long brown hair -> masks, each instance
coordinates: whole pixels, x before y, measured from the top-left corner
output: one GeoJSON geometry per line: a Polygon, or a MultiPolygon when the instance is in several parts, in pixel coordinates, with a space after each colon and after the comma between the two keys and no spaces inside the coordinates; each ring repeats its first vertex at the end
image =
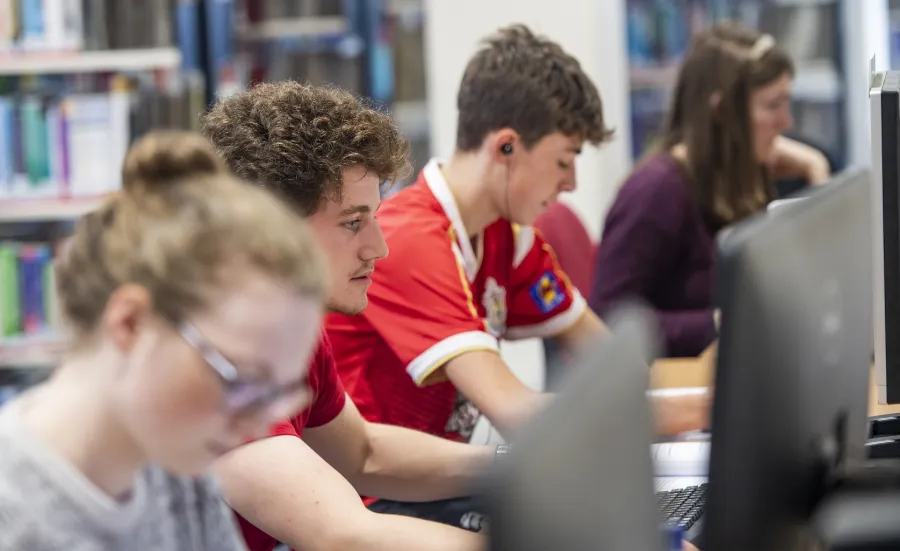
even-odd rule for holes
{"type": "Polygon", "coordinates": [[[693,194],[709,224],[719,226],[739,220],[762,209],[775,195],[768,171],[755,157],[750,101],[752,92],[771,83],[786,74],[794,75],[794,66],[788,54],[769,36],[736,22],[728,21],[716,25],[696,37],[681,66],[659,149],[665,152],[682,143],[687,149],[687,169],[693,194]]]}

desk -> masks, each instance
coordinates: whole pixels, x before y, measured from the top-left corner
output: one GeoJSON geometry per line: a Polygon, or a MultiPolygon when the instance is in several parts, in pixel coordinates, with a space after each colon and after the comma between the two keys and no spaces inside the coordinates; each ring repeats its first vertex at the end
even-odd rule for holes
{"type": "MultiPolygon", "coordinates": [[[[714,352],[707,352],[698,358],[682,359],[670,359],[660,360],[654,363],[651,369],[651,388],[671,388],[709,386],[713,382],[715,369],[714,352]]],[[[870,381],[869,414],[873,416],[890,413],[900,413],[900,405],[879,405],[873,376],[870,381]]]]}

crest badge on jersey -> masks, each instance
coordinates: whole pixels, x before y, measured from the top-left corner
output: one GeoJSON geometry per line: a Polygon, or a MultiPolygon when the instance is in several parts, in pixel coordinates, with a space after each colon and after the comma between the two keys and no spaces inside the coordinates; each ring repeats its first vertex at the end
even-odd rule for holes
{"type": "Polygon", "coordinates": [[[506,290],[492,277],[488,277],[485,283],[485,289],[482,298],[482,304],[485,310],[485,321],[489,332],[496,337],[500,337],[505,333],[507,317],[506,290]]]}
{"type": "Polygon", "coordinates": [[[445,426],[445,431],[451,433],[458,433],[463,442],[468,442],[471,438],[480,415],[478,408],[461,393],[457,391],[454,408],[445,426]]]}
{"type": "Polygon", "coordinates": [[[547,314],[563,303],[566,297],[565,291],[563,290],[557,277],[552,271],[546,271],[532,286],[530,292],[532,298],[542,313],[547,314]]]}

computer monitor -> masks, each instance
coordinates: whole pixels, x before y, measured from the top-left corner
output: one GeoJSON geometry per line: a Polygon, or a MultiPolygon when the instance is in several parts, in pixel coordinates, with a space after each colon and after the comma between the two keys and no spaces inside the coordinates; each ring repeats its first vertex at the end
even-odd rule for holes
{"type": "Polygon", "coordinates": [[[498,465],[487,484],[486,499],[489,522],[490,551],[584,551],[590,549],[617,551],[647,550],[659,551],[665,548],[653,486],[653,467],[650,452],[654,432],[646,393],[649,383],[648,365],[658,347],[652,316],[640,310],[628,309],[610,319],[611,334],[585,351],[569,368],[559,393],[549,405],[512,440],[513,449],[505,464],[498,465]]]}
{"type": "Polygon", "coordinates": [[[759,215],[736,226],[718,242],[716,277],[718,302],[721,308],[721,328],[717,358],[708,487],[701,544],[703,551],[777,551],[793,548],[808,535],[809,517],[832,476],[863,461],[867,419],[867,395],[872,345],[872,262],[870,222],[870,179],[865,171],[839,175],[830,185],[805,199],[759,215]]]}
{"type": "Polygon", "coordinates": [[[895,338],[900,334],[900,73],[896,70],[873,74],[870,88],[872,167],[873,192],[872,197],[872,223],[874,272],[874,350],[876,382],[879,404],[900,404],[900,339],[895,338]],[[888,340],[887,335],[896,336],[888,340]]]}

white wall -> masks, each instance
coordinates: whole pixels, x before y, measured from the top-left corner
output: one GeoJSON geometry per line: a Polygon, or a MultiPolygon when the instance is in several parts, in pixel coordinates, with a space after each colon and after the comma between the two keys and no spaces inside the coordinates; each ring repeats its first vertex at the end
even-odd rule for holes
{"type": "MultiPolygon", "coordinates": [[[[587,147],[577,162],[578,189],[562,199],[578,213],[593,237],[599,236],[603,218],[618,188],[631,166],[624,0],[426,0],[426,58],[428,105],[431,128],[432,154],[446,157],[453,151],[457,114],[455,105],[458,86],[468,59],[475,51],[480,40],[502,26],[513,23],[523,23],[556,41],[579,60],[585,70],[598,86],[604,102],[604,113],[609,125],[616,129],[616,139],[599,149],[587,147]]],[[[502,355],[520,377],[530,386],[539,387],[543,382],[543,356],[540,343],[533,340],[519,343],[503,343],[502,355]]],[[[484,441],[480,430],[473,438],[473,442],[484,441]]]]}

